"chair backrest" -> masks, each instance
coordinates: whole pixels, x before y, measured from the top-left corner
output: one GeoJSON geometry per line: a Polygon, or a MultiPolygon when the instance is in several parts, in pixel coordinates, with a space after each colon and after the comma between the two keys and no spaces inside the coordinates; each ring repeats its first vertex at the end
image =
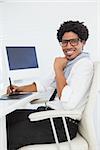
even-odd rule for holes
{"type": "Polygon", "coordinates": [[[89,150],[96,150],[97,142],[96,144],[97,139],[96,141],[96,136],[94,126],[93,117],[94,107],[96,103],[95,104],[97,97],[97,78],[98,68],[100,64],[98,62],[94,62],[94,74],[92,84],[91,86],[89,95],[87,104],[83,113],[79,128],[79,131],[82,136],[87,140],[88,144],[89,150]]]}

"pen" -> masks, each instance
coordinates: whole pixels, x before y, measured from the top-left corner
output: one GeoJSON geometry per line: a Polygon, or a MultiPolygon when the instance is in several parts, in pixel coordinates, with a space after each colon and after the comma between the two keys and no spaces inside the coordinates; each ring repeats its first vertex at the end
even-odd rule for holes
{"type": "Polygon", "coordinates": [[[12,81],[11,83],[11,78],[9,76],[9,80],[11,92],[13,90],[12,81]]]}

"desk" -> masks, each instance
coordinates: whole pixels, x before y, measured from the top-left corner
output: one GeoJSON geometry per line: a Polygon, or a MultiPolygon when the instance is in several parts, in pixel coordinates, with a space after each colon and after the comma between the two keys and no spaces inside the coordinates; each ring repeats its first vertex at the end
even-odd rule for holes
{"type": "Polygon", "coordinates": [[[23,106],[29,102],[33,100],[38,98],[42,98],[45,93],[35,92],[33,94],[27,97],[20,100],[0,100],[0,150],[7,150],[7,140],[6,136],[7,138],[6,133],[6,115],[15,110],[21,108],[19,107],[23,106]]]}

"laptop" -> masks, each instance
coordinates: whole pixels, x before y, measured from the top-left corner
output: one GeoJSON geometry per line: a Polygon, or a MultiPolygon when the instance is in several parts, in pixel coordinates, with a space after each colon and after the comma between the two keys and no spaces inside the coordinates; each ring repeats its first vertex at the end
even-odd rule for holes
{"type": "Polygon", "coordinates": [[[33,94],[31,93],[33,92],[23,92],[19,93],[16,93],[8,95],[9,94],[5,94],[0,97],[0,100],[16,100],[14,99],[18,100],[16,99],[22,99],[27,97],[33,94]]]}

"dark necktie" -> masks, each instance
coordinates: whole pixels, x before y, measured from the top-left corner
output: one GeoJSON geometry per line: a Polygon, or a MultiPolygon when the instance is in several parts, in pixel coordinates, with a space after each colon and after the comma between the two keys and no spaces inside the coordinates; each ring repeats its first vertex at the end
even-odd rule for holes
{"type": "Polygon", "coordinates": [[[57,89],[55,89],[49,100],[49,101],[53,101],[54,100],[57,93],[57,89]]]}

